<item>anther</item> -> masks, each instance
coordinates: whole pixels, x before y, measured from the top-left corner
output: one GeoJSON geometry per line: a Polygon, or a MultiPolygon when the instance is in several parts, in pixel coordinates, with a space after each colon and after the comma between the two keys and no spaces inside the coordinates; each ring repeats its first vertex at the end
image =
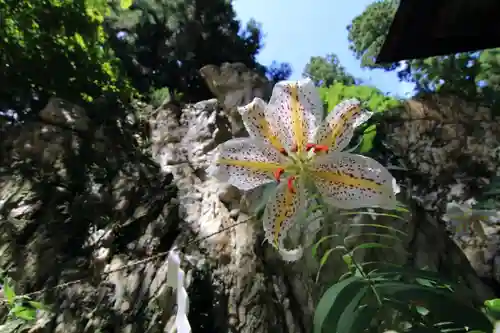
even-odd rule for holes
{"type": "Polygon", "coordinates": [[[296,152],[298,151],[298,147],[297,144],[293,144],[291,148],[291,152],[297,153],[296,152]]]}
{"type": "Polygon", "coordinates": [[[288,155],[288,154],[285,148],[280,148],[279,150],[281,154],[282,154],[286,156],[288,155]]]}
{"type": "Polygon", "coordinates": [[[306,146],[306,150],[309,151],[312,149],[315,153],[320,152],[328,152],[329,149],[328,146],[324,145],[320,145],[309,143],[306,146]]]}
{"type": "Polygon", "coordinates": [[[291,193],[295,193],[295,189],[293,185],[294,179],[295,181],[295,176],[290,176],[288,179],[288,189],[291,193]]]}
{"type": "Polygon", "coordinates": [[[277,169],[274,173],[275,180],[279,183],[280,182],[280,178],[283,173],[284,173],[284,169],[282,168],[278,168],[280,169],[277,169]]]}
{"type": "Polygon", "coordinates": [[[317,152],[328,152],[329,148],[328,146],[324,145],[315,145],[314,150],[315,154],[317,152]]]}

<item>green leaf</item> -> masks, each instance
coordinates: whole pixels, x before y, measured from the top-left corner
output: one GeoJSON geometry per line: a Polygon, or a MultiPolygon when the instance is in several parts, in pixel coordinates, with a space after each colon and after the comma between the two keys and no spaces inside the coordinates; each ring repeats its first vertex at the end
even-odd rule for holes
{"type": "Polygon", "coordinates": [[[47,310],[47,307],[43,304],[39,302],[33,301],[28,301],[29,304],[34,308],[38,310],[47,310]]]}
{"type": "Polygon", "coordinates": [[[312,255],[314,258],[317,254],[318,247],[325,241],[332,238],[337,237],[340,235],[334,234],[330,235],[328,235],[323,237],[315,243],[313,247],[312,248],[312,255]]]}
{"type": "Polygon", "coordinates": [[[120,0],[120,5],[121,9],[127,9],[131,7],[133,3],[133,0],[120,0]]]}
{"type": "Polygon", "coordinates": [[[364,243],[357,246],[353,249],[352,250],[351,252],[354,254],[356,250],[363,249],[368,249],[383,248],[388,249],[392,248],[384,244],[377,243],[373,243],[369,242],[371,243],[364,243]]]}
{"type": "Polygon", "coordinates": [[[320,270],[322,267],[326,262],[329,256],[335,249],[328,249],[322,257],[320,261],[320,270]]]}
{"type": "Polygon", "coordinates": [[[24,306],[16,305],[11,311],[11,312],[15,317],[29,321],[35,320],[36,318],[36,310],[25,307],[24,306]]]}
{"type": "Polygon", "coordinates": [[[371,323],[373,319],[377,314],[379,310],[377,307],[369,305],[361,305],[356,311],[353,315],[353,320],[348,332],[351,333],[359,333],[364,332],[368,328],[369,328],[371,323]]]}
{"type": "Polygon", "coordinates": [[[487,316],[469,304],[466,304],[453,293],[439,289],[399,282],[383,282],[375,285],[376,289],[381,296],[415,305],[424,307],[431,313],[428,315],[433,317],[436,322],[452,322],[456,328],[465,328],[476,329],[490,332],[494,329],[487,316]]]}
{"type": "Polygon", "coordinates": [[[352,256],[348,254],[346,254],[342,256],[342,260],[345,262],[348,267],[351,267],[353,263],[352,256]]]}
{"type": "Polygon", "coordinates": [[[440,274],[432,271],[420,269],[416,269],[411,267],[407,267],[395,266],[388,265],[383,267],[378,268],[370,273],[370,277],[380,276],[387,275],[391,276],[398,275],[402,275],[408,277],[432,280],[443,284],[451,282],[444,280],[440,274]]]}
{"type": "Polygon", "coordinates": [[[500,312],[500,299],[492,299],[490,300],[486,300],[484,303],[484,304],[488,309],[489,310],[493,312],[500,312]]]}
{"type": "Polygon", "coordinates": [[[362,288],[366,286],[366,283],[362,278],[352,276],[335,284],[328,289],[323,295],[318,304],[315,312],[313,321],[314,327],[313,329],[314,333],[320,333],[324,331],[335,332],[335,328],[339,318],[343,311],[349,304],[362,288]],[[325,321],[327,321],[329,325],[335,325],[335,327],[324,327],[325,321]]]}
{"type": "Polygon", "coordinates": [[[318,282],[320,273],[322,268],[328,259],[331,253],[336,250],[341,250],[344,248],[342,247],[337,247],[335,248],[329,249],[325,252],[320,261],[320,266],[319,264],[318,272],[316,276],[316,282],[318,282]]]}
{"type": "Polygon", "coordinates": [[[14,291],[10,286],[10,281],[5,280],[4,282],[3,289],[4,295],[6,299],[9,304],[12,304],[16,296],[16,295],[14,291]]]}
{"type": "Polygon", "coordinates": [[[377,224],[350,224],[349,227],[372,227],[384,229],[394,231],[392,232],[398,233],[405,236],[409,236],[404,232],[395,228],[383,225],[377,224]]]}
{"type": "MultiPolygon", "coordinates": [[[[380,216],[391,217],[404,221],[405,221],[405,218],[395,214],[381,213],[374,212],[356,211],[353,211],[349,212],[342,212],[338,214],[342,216],[361,215],[380,216]]],[[[383,228],[393,229],[389,227],[376,224],[374,224],[370,226],[372,226],[385,227],[383,228]]],[[[350,226],[362,226],[367,224],[354,224],[350,226]]],[[[398,230],[398,231],[402,233],[402,231],[398,230]]]]}
{"type": "Polygon", "coordinates": [[[354,239],[360,236],[370,236],[388,239],[393,240],[398,242],[402,242],[403,241],[399,238],[390,234],[385,234],[370,232],[366,232],[368,233],[365,233],[350,235],[344,238],[344,242],[347,243],[352,239],[354,239]]]}
{"type": "Polygon", "coordinates": [[[377,309],[374,311],[370,311],[370,309],[374,309],[365,305],[360,305],[360,303],[365,296],[366,296],[368,291],[372,289],[366,284],[356,295],[344,310],[340,316],[337,324],[335,332],[338,333],[356,333],[361,332],[364,328],[368,327],[372,319],[372,316],[377,313],[377,309]],[[358,326],[355,331],[353,329],[354,325],[358,326]]]}

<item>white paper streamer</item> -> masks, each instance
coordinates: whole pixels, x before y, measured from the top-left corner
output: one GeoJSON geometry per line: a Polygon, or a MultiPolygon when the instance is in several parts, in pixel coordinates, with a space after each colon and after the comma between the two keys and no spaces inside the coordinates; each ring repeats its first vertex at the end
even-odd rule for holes
{"type": "Polygon", "coordinates": [[[185,278],[185,273],[180,266],[180,256],[173,250],[171,250],[167,259],[167,276],[166,285],[173,288],[176,292],[177,311],[175,325],[170,331],[170,333],[191,333],[191,328],[187,317],[189,304],[189,298],[184,284],[185,278]]]}

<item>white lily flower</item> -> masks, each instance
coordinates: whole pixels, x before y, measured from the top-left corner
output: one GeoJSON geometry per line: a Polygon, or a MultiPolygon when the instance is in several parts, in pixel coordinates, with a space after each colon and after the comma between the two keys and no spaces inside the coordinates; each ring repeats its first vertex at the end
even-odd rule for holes
{"type": "Polygon", "coordinates": [[[268,106],[263,100],[256,98],[248,105],[239,109],[250,137],[232,139],[220,145],[210,173],[221,181],[225,181],[242,190],[248,190],[273,181],[279,182],[275,196],[269,199],[265,211],[263,221],[266,238],[289,261],[298,260],[302,254],[302,247],[292,250],[285,250],[284,241],[288,231],[307,202],[306,191],[313,184],[325,201],[338,208],[349,209],[367,207],[396,208],[396,202],[393,187],[393,177],[387,169],[373,159],[364,156],[343,152],[352,138],[355,128],[368,119],[372,113],[363,111],[360,106],[360,102],[354,99],[344,101],[335,107],[322,123],[317,124],[323,114],[323,106],[316,88],[310,78],[297,81],[283,81],[276,84],[268,106]]]}

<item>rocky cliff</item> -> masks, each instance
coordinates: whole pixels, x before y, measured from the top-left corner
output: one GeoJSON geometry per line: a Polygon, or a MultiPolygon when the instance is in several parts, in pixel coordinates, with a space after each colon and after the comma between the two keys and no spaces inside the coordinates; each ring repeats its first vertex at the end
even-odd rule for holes
{"type": "MultiPolygon", "coordinates": [[[[165,332],[174,325],[175,303],[172,291],[166,287],[166,254],[174,246],[181,250],[190,299],[189,318],[193,332],[289,333],[310,332],[314,305],[324,289],[342,273],[339,258],[332,258],[321,276],[320,283],[315,283],[319,263],[309,257],[292,264],[286,263],[263,241],[262,226],[251,213],[250,207],[263,194],[258,191],[246,194],[206,176],[210,153],[218,144],[234,136],[245,135],[234,108],[268,92],[265,80],[237,65],[226,64],[223,70],[212,67],[203,74],[217,98],[182,107],[167,102],[155,110],[149,108],[150,154],[128,143],[134,142],[124,123],[96,126],[86,115],[85,110],[54,98],[35,122],[9,127],[1,144],[1,179],[0,210],[2,222],[0,263],[15,281],[17,293],[28,293],[53,307],[54,313],[40,317],[32,332],[165,332]]],[[[401,170],[395,173],[403,189],[400,198],[411,209],[403,221],[379,216],[377,223],[390,225],[407,233],[399,251],[363,252],[365,258],[390,260],[415,267],[427,267],[465,283],[481,300],[498,294],[497,228],[489,227],[486,237],[471,235],[466,239],[454,239],[441,219],[446,201],[464,201],[475,196],[485,182],[498,172],[498,155],[490,156],[499,143],[499,121],[476,112],[462,102],[433,96],[425,100],[408,101],[401,109],[388,113],[380,129],[391,156],[380,156],[382,162],[396,161],[401,170]]],[[[339,216],[324,233],[344,228],[348,224],[372,221],[370,216],[339,216]]]]}

